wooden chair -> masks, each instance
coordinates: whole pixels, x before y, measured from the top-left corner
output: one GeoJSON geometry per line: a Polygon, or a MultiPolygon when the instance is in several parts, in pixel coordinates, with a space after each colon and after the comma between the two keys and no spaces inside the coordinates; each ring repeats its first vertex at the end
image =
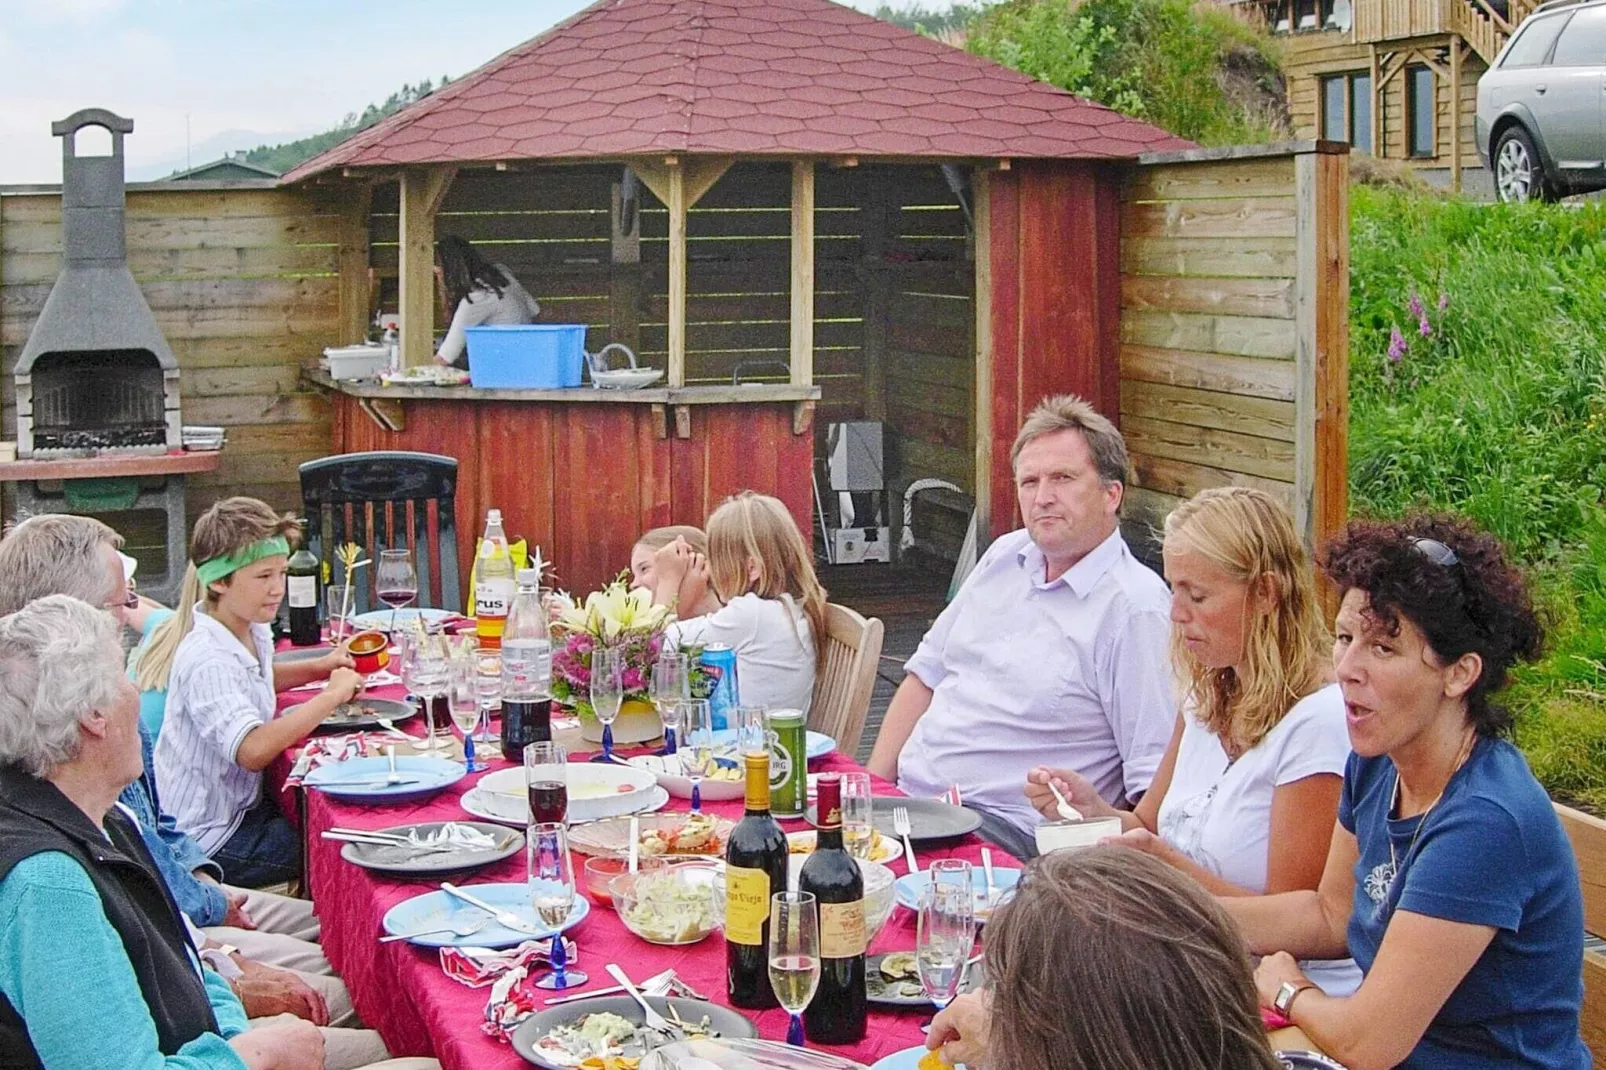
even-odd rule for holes
{"type": "Polygon", "coordinates": [[[881,619],[865,617],[847,607],[832,603],[827,605],[827,631],[824,660],[816,676],[808,727],[834,737],[840,752],[850,757],[855,754],[866,722],[883,643],[884,628],[881,619]]]}
{"type": "MultiPolygon", "coordinates": [[[[1606,821],[1557,803],[1556,810],[1571,841],[1578,867],[1584,903],[1585,929],[1596,936],[1606,936],[1606,821]]],[[[1581,1032],[1598,1065],[1606,1061],[1606,954],[1599,950],[1586,950],[1583,969],[1585,990],[1581,1016],[1581,1032]]]]}
{"type": "MultiPolygon", "coordinates": [[[[372,564],[360,572],[353,598],[358,613],[375,609],[374,578],[380,548],[412,548],[419,581],[419,595],[414,605],[462,611],[455,519],[455,491],[459,463],[453,457],[404,451],[376,451],[324,457],[298,466],[310,550],[326,563],[334,560],[334,548],[348,541],[362,546],[372,564]]],[[[341,579],[337,563],[330,575],[341,579]]]]}

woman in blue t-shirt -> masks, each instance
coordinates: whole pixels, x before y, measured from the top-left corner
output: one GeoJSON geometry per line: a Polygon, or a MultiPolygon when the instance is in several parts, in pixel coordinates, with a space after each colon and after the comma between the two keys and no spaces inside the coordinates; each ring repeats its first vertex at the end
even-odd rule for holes
{"type": "Polygon", "coordinates": [[[1574,856],[1551,803],[1515,747],[1503,738],[1510,716],[1490,699],[1506,684],[1509,667],[1539,654],[1541,633],[1524,580],[1497,540],[1456,518],[1423,516],[1390,523],[1356,522],[1331,545],[1324,568],[1344,595],[1335,626],[1334,660],[1352,746],[1330,852],[1319,890],[1223,902],[1262,959],[1256,978],[1262,999],[1298,1024],[1322,1050],[1354,1070],[1403,1066],[1421,1070],[1525,1067],[1576,1070],[1593,1065],[1579,1034],[1583,930],[1581,894],[1574,856]],[[1329,998],[1301,975],[1295,958],[1334,958],[1352,954],[1365,975],[1360,988],[1349,998],[1329,998]]]}

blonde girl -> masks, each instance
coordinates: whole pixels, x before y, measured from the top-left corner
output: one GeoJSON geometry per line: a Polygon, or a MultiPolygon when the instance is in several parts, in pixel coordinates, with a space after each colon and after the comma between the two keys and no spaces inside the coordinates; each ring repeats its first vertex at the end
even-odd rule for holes
{"type": "Polygon", "coordinates": [[[725,500],[708,519],[708,557],[699,556],[684,539],[678,539],[655,554],[655,602],[675,606],[681,619],[671,635],[682,645],[728,644],[736,653],[741,702],[776,709],[809,710],[816,670],[821,654],[819,638],[825,634],[826,593],[818,580],[806,542],[785,505],[774,497],[746,491],[725,500]],[[716,611],[699,615],[678,600],[685,580],[705,569],[715,595],[725,604],[716,611]]]}
{"type": "MultiPolygon", "coordinates": [[[[1177,725],[1150,789],[1132,812],[1117,812],[1101,801],[1089,782],[1073,772],[1038,767],[1028,775],[1027,798],[1048,817],[1056,811],[1050,780],[1087,816],[1119,816],[1125,831],[1118,843],[1156,856],[1189,875],[1217,896],[1255,896],[1317,887],[1327,857],[1349,746],[1342,695],[1331,681],[1329,634],[1322,621],[1312,569],[1284,508],[1260,490],[1232,487],[1205,490],[1167,516],[1163,546],[1165,574],[1172,587],[1172,663],[1183,697],[1177,725]]],[[[1352,961],[1317,965],[1314,979],[1340,994],[1354,989],[1360,977],[1352,961]]]]}
{"type": "Polygon", "coordinates": [[[630,562],[633,586],[651,592],[656,590],[656,557],[658,552],[679,540],[692,550],[694,562],[701,559],[703,566],[688,570],[675,600],[676,607],[683,607],[681,615],[687,617],[703,616],[716,612],[722,604],[712,588],[706,566],[709,539],[701,529],[691,525],[670,525],[649,530],[633,545],[630,562]]]}
{"type": "Polygon", "coordinates": [[[197,520],[192,536],[190,560],[176,614],[157,629],[134,669],[141,689],[167,688],[167,710],[155,754],[156,775],[163,800],[177,822],[223,868],[225,881],[250,888],[287,880],[298,874],[299,836],[262,792],[261,770],[361,690],[361,679],[342,650],[313,661],[275,666],[270,627],[284,595],[290,542],[300,534],[295,520],[252,498],[236,497],[217,502],[197,520]],[[284,717],[275,717],[276,693],[326,676],[330,679],[323,691],[284,717]]]}

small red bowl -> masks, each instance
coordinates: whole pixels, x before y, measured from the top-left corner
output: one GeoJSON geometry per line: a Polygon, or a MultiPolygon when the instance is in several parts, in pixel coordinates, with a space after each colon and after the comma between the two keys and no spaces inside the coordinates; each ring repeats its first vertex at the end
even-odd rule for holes
{"type": "Polygon", "coordinates": [[[366,631],[354,635],[344,643],[345,648],[353,656],[355,670],[365,675],[372,674],[386,667],[389,662],[389,638],[385,633],[378,631],[366,631]]]}

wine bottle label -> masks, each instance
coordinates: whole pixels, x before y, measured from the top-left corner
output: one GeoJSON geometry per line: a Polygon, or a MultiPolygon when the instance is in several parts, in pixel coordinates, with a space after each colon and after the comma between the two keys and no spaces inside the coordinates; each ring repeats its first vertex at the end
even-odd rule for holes
{"type": "Polygon", "coordinates": [[[862,899],[849,903],[823,903],[819,905],[820,951],[822,958],[833,959],[852,958],[864,954],[867,945],[864,906],[862,899]]]}
{"type": "Polygon", "coordinates": [[[287,594],[290,607],[295,608],[311,608],[317,606],[317,580],[315,576],[288,576],[287,581],[287,594]]]}
{"type": "Polygon", "coordinates": [[[477,616],[502,617],[507,616],[514,586],[510,581],[491,580],[478,582],[476,586],[476,602],[475,611],[477,616]]]}
{"type": "Polygon", "coordinates": [[[770,882],[768,873],[763,870],[728,866],[726,877],[726,913],[725,926],[726,938],[731,942],[751,946],[760,946],[764,943],[763,927],[770,915],[770,882]]]}

